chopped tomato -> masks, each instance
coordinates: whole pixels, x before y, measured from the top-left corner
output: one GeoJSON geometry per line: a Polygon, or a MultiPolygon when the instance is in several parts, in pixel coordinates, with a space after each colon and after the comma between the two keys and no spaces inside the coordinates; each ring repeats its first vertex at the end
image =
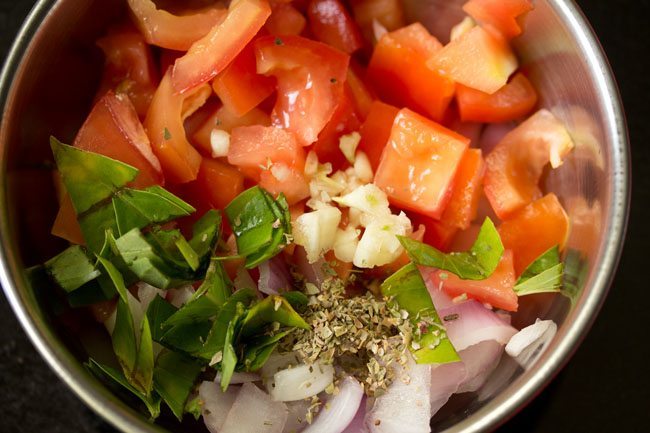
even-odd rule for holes
{"type": "Polygon", "coordinates": [[[409,213],[409,217],[414,227],[421,226],[425,228],[423,239],[424,242],[444,252],[449,252],[449,249],[458,232],[458,228],[454,226],[430,217],[413,213],[409,213]]]}
{"type": "Polygon", "coordinates": [[[105,56],[105,63],[100,88],[97,94],[98,98],[104,96],[108,90],[113,90],[119,93],[127,94],[141,119],[145,116],[158,84],[158,75],[154,63],[151,50],[140,33],[128,27],[113,31],[97,41],[97,45],[101,48],[105,56]]]}
{"type": "Polygon", "coordinates": [[[74,244],[84,245],[85,241],[77,217],[76,212],[72,203],[70,196],[66,193],[63,197],[54,223],[51,232],[51,234],[66,240],[74,244]]]}
{"type": "Polygon", "coordinates": [[[261,169],[276,163],[283,163],[290,167],[295,167],[300,170],[304,169],[305,159],[305,153],[292,133],[279,128],[256,125],[255,126],[239,127],[232,130],[228,160],[230,164],[240,167],[261,169]]]}
{"type": "Polygon", "coordinates": [[[203,158],[201,164],[196,181],[192,183],[195,191],[195,195],[202,199],[209,207],[222,210],[235,198],[244,190],[244,177],[237,169],[227,164],[211,158],[203,158]]]}
{"type": "Polygon", "coordinates": [[[340,137],[345,134],[359,130],[360,123],[356,114],[350,91],[346,88],[341,95],[340,101],[335,111],[330,120],[320,133],[317,141],[313,147],[321,163],[330,162],[335,170],[339,169],[346,164],[346,159],[339,147],[340,137]]]}
{"type": "Polygon", "coordinates": [[[208,99],[212,96],[213,92],[209,85],[205,84],[193,89],[184,95],[181,113],[181,118],[184,122],[196,113],[199,109],[205,105],[208,99]]]}
{"type": "Polygon", "coordinates": [[[351,54],[363,47],[363,39],[359,27],[350,15],[343,3],[339,0],[311,0],[308,7],[307,13],[312,31],[317,39],[342,51],[351,54]]]}
{"type": "Polygon", "coordinates": [[[432,57],[428,64],[431,69],[436,71],[463,85],[492,95],[506,84],[511,74],[517,69],[518,63],[506,40],[498,35],[487,31],[480,27],[476,26],[458,38],[452,41],[432,57]]]}
{"type": "Polygon", "coordinates": [[[176,91],[181,93],[210,80],[220,73],[242,50],[254,37],[262,27],[272,12],[266,0],[238,0],[231,3],[225,19],[220,23],[214,26],[207,35],[195,42],[184,56],[178,59],[175,63],[172,76],[173,86],[176,91]]]}
{"type": "Polygon", "coordinates": [[[521,73],[517,73],[512,78],[509,83],[491,95],[459,84],[456,90],[456,97],[462,121],[470,121],[490,123],[504,122],[519,119],[530,113],[537,103],[537,93],[528,79],[521,73]]]}
{"type": "Polygon", "coordinates": [[[519,275],[536,259],[544,252],[556,245],[562,249],[566,242],[569,230],[569,218],[556,196],[551,193],[525,207],[501,224],[498,229],[505,248],[513,250],[515,271],[519,275]]]}
{"type": "Polygon", "coordinates": [[[572,139],[561,122],[550,112],[544,109],[538,112],[505,136],[486,158],[487,169],[484,183],[485,193],[497,215],[502,219],[506,219],[515,212],[542,195],[538,185],[544,169],[550,162],[553,167],[557,167],[562,164],[562,159],[573,147],[572,139]]]}
{"type": "Polygon", "coordinates": [[[523,21],[528,12],[534,9],[533,0],[469,0],[463,7],[464,11],[475,20],[485,27],[492,28],[500,32],[507,40],[522,34],[523,21]]]}
{"type": "Polygon", "coordinates": [[[183,123],[183,107],[186,96],[175,94],[171,81],[171,70],[168,70],[161,82],[157,90],[145,120],[145,126],[150,137],[154,153],[159,159],[166,177],[174,183],[184,183],[196,179],[201,161],[200,154],[188,143],[183,123]]]}
{"type": "Polygon", "coordinates": [[[188,15],[178,16],[157,8],[153,0],[128,0],[129,6],[137,24],[148,43],[165,48],[183,51],[188,50],[194,42],[204,37],[212,28],[223,20],[226,14],[225,9],[216,5],[188,15]]]}
{"type": "Polygon", "coordinates": [[[295,133],[303,147],[314,143],[325,126],[330,120],[335,111],[346,81],[349,56],[325,44],[297,36],[287,36],[279,37],[269,36],[260,38],[256,42],[257,67],[259,73],[276,76],[278,96],[272,115],[273,124],[295,133]]]}
{"type": "Polygon", "coordinates": [[[402,109],[395,119],[387,146],[384,150],[374,183],[385,191],[391,203],[397,206],[438,219],[442,214],[451,196],[454,178],[464,154],[469,145],[469,140],[442,126],[407,109],[402,109]]]}
{"type": "Polygon", "coordinates": [[[373,169],[376,172],[380,162],[382,153],[390,137],[393,124],[395,118],[399,112],[399,109],[395,107],[376,100],[372,104],[366,120],[361,126],[360,130],[361,138],[359,148],[366,153],[373,169]]]}
{"type": "Polygon", "coordinates": [[[259,185],[273,195],[277,197],[280,193],[284,194],[289,205],[293,205],[309,197],[310,195],[309,185],[302,171],[294,166],[290,166],[281,162],[272,165],[268,168],[261,171],[259,185]]]}
{"type": "Polygon", "coordinates": [[[364,35],[368,41],[374,41],[374,33],[373,26],[375,21],[384,27],[389,31],[397,30],[405,25],[404,13],[402,7],[402,2],[399,0],[352,0],[350,1],[354,16],[362,30],[364,35]]]}
{"type": "Polygon", "coordinates": [[[465,153],[461,161],[455,177],[453,190],[451,198],[441,218],[441,222],[445,223],[463,230],[468,228],[472,222],[476,217],[479,200],[482,192],[481,187],[482,182],[485,171],[485,163],[480,149],[468,149],[465,153]]]}
{"type": "Polygon", "coordinates": [[[513,262],[514,253],[510,250],[505,250],[497,267],[491,276],[482,280],[462,280],[457,276],[449,272],[442,270],[432,273],[430,277],[434,287],[441,287],[450,297],[456,297],[465,294],[470,298],[491,305],[492,307],[514,312],[518,310],[518,297],[514,289],[515,281],[515,274],[513,262]]]}
{"type": "Polygon", "coordinates": [[[271,6],[273,11],[271,15],[268,19],[265,25],[265,29],[272,35],[300,35],[306,27],[307,21],[303,14],[290,3],[279,3],[271,6]]]}
{"type": "Polygon", "coordinates": [[[429,69],[426,65],[427,61],[443,48],[440,42],[434,37],[419,23],[415,23],[408,26],[384,35],[376,46],[368,68],[368,78],[381,98],[388,103],[401,107],[405,106],[437,121],[441,121],[447,108],[453,97],[455,88],[453,81],[441,75],[435,70],[429,69]]]}
{"type": "Polygon", "coordinates": [[[245,115],[251,110],[256,107],[265,99],[271,95],[275,89],[275,80],[271,77],[267,77],[263,75],[257,74],[254,48],[252,44],[248,44],[230,64],[217,76],[213,82],[213,89],[223,104],[231,112],[240,117],[245,115]]]}
{"type": "Polygon", "coordinates": [[[185,52],[166,49],[161,49],[159,59],[159,70],[164,74],[169,68],[173,66],[176,60],[184,55],[185,52]]]}
{"type": "Polygon", "coordinates": [[[356,111],[361,120],[365,120],[369,113],[373,102],[376,99],[361,77],[365,75],[358,64],[351,62],[347,75],[347,86],[351,93],[353,101],[355,105],[356,111]]]}
{"type": "Polygon", "coordinates": [[[344,262],[336,258],[334,251],[331,250],[326,253],[324,257],[325,261],[329,264],[336,273],[339,278],[344,281],[347,281],[351,274],[353,269],[353,263],[344,262]]]}
{"type": "Polygon", "coordinates": [[[253,109],[243,116],[237,116],[226,107],[222,106],[214,111],[197,131],[193,134],[192,139],[200,151],[207,155],[212,155],[211,136],[213,130],[218,129],[223,130],[229,133],[236,127],[257,125],[266,126],[270,126],[271,122],[270,117],[258,108],[253,109]]]}

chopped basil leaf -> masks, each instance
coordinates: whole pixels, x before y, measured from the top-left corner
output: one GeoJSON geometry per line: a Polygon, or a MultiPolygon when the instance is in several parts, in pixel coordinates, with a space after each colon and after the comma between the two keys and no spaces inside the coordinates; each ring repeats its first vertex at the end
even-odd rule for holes
{"type": "Polygon", "coordinates": [[[525,270],[517,282],[514,289],[518,296],[522,296],[540,293],[556,293],[561,291],[562,285],[563,269],[564,267],[560,259],[559,246],[555,246],[550,249],[541,255],[530,265],[525,270]]]}
{"type": "Polygon", "coordinates": [[[88,249],[94,252],[98,252],[102,250],[105,240],[105,233],[110,230],[113,234],[118,232],[117,221],[115,215],[115,211],[111,202],[110,202],[81,215],[77,217],[88,249]]]}
{"type": "Polygon", "coordinates": [[[164,351],[157,358],[153,375],[154,389],[162,398],[180,422],[186,410],[186,402],[203,367],[202,364],[180,353],[171,351],[164,351]]]}
{"type": "Polygon", "coordinates": [[[475,242],[468,252],[457,252],[446,254],[429,245],[406,237],[398,236],[401,243],[414,263],[429,267],[433,267],[451,272],[462,279],[473,280],[481,280],[490,276],[496,268],[500,260],[504,250],[499,234],[491,220],[487,217],[475,242]]]}
{"type": "Polygon", "coordinates": [[[121,188],[135,179],[138,173],[137,169],[121,162],[96,153],[85,151],[62,143],[51,136],[50,142],[56,163],[67,191],[71,198],[77,214],[82,214],[95,205],[109,198],[121,188]]]}
{"type": "Polygon", "coordinates": [[[149,305],[146,314],[150,324],[153,341],[160,342],[164,334],[164,323],[173,315],[178,311],[175,307],[160,296],[155,296],[149,305]]]}
{"type": "Polygon", "coordinates": [[[306,295],[301,292],[295,291],[286,292],[281,294],[289,303],[294,309],[302,309],[306,307],[309,303],[309,299],[306,295]]]}
{"type": "Polygon", "coordinates": [[[142,393],[146,394],[146,391],[134,384],[130,378],[136,366],[136,362],[138,354],[137,342],[134,329],[135,327],[128,301],[120,298],[117,305],[115,326],[112,335],[112,342],[113,350],[128,381],[142,393]]]}
{"type": "Polygon", "coordinates": [[[58,286],[68,293],[75,291],[89,282],[99,277],[101,273],[95,266],[92,260],[83,247],[76,245],[68,248],[56,256],[45,263],[45,268],[47,272],[58,286]]]}
{"type": "Polygon", "coordinates": [[[147,316],[146,315],[142,317],[138,353],[136,361],[136,366],[132,374],[134,384],[138,384],[142,389],[146,395],[150,394],[153,387],[153,381],[154,359],[152,334],[147,316]]]}
{"type": "Polygon", "coordinates": [[[193,226],[193,235],[189,243],[198,256],[201,263],[201,267],[206,266],[215,248],[217,243],[221,236],[222,219],[220,214],[214,210],[210,210],[203,215],[193,226]]]}
{"type": "Polygon", "coordinates": [[[197,422],[202,415],[202,406],[203,404],[200,396],[196,395],[196,396],[189,400],[187,402],[184,409],[184,413],[190,414],[197,422]]]}
{"type": "Polygon", "coordinates": [[[143,394],[131,385],[120,371],[111,367],[101,364],[91,358],[90,358],[86,366],[93,374],[100,378],[110,379],[129,391],[143,402],[149,411],[151,419],[156,419],[160,414],[160,397],[154,394],[148,396],[143,394]]]}
{"type": "MultiPolygon", "coordinates": [[[[98,265],[104,269],[103,277],[104,275],[107,281],[112,285],[113,293],[118,293],[120,297],[123,301],[128,302],[127,289],[123,278],[121,274],[113,264],[108,260],[100,256],[97,256],[97,261],[98,265]]],[[[109,285],[105,282],[105,286],[109,285]]]]}
{"type": "MultiPolygon", "coordinates": [[[[234,341],[236,337],[236,328],[243,314],[243,311],[238,311],[236,316],[232,318],[228,324],[224,340],[222,360],[221,361],[221,378],[220,383],[222,391],[226,391],[231,380],[237,364],[237,356],[234,347],[234,341]]],[[[240,307],[242,304],[238,304],[240,307]]]]}
{"type": "Polygon", "coordinates": [[[207,337],[212,327],[211,321],[201,321],[203,322],[188,323],[175,326],[167,329],[163,324],[164,334],[159,342],[165,346],[188,354],[197,357],[197,353],[200,353],[204,346],[207,337]]]}
{"type": "Polygon", "coordinates": [[[545,252],[526,268],[516,283],[519,284],[561,263],[559,248],[560,247],[556,245],[545,252]]]}
{"type": "Polygon", "coordinates": [[[268,324],[275,322],[288,327],[296,327],[306,329],[312,329],[309,325],[292,307],[290,303],[283,296],[271,295],[258,302],[249,309],[243,320],[241,333],[243,337],[248,337],[258,333],[268,324]]]}
{"type": "Polygon", "coordinates": [[[107,296],[101,285],[96,280],[88,283],[67,295],[67,301],[70,307],[75,308],[87,306],[112,299],[115,296],[107,296]]]}
{"type": "Polygon", "coordinates": [[[241,367],[243,370],[253,372],[258,370],[264,365],[279,343],[282,339],[291,333],[293,329],[289,329],[273,334],[275,335],[266,335],[253,339],[246,343],[243,359],[241,363],[241,367]]]}
{"type": "Polygon", "coordinates": [[[583,257],[582,253],[578,250],[574,249],[569,249],[566,254],[564,265],[563,287],[561,293],[570,299],[572,303],[575,303],[584,286],[589,270],[589,263],[587,259],[583,257]]]}
{"type": "Polygon", "coordinates": [[[402,268],[382,283],[381,290],[383,295],[392,299],[401,309],[406,311],[416,330],[420,330],[424,327],[427,331],[420,335],[413,335],[413,341],[417,343],[417,349],[412,344],[410,348],[417,363],[422,364],[455,362],[461,360],[448,338],[443,324],[435,308],[430,295],[420,273],[415,264],[411,263],[402,268]]]}

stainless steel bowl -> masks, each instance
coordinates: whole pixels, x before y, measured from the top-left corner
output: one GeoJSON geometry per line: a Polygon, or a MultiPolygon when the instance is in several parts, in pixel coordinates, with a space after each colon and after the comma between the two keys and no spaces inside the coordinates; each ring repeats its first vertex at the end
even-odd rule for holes
{"type": "MultiPolygon", "coordinates": [[[[616,86],[604,55],[590,27],[574,3],[567,0],[537,0],[536,11],[529,16],[526,34],[515,43],[522,63],[542,93],[541,103],[567,122],[577,146],[567,163],[546,178],[546,188],[560,196],[573,221],[568,245],[572,260],[570,282],[578,292],[573,304],[562,297],[537,297],[524,300],[514,320],[517,325],[530,323],[538,317],[553,319],[560,325],[554,341],[529,369],[523,371],[504,359],[490,381],[478,393],[458,398],[432,422],[435,431],[472,432],[491,430],[517,412],[547,384],[571,356],[595,319],[614,275],[624,237],[629,201],[629,150],[624,116],[616,86]]],[[[6,295],[26,331],[46,361],[86,404],[124,432],[164,432],[116,397],[82,367],[85,351],[92,350],[92,339],[78,338],[59,326],[42,287],[29,287],[24,267],[40,262],[61,247],[48,233],[56,208],[48,154],[47,138],[51,133],[69,142],[85,116],[99,78],[102,58],[92,44],[108,23],[124,9],[118,0],[40,0],[26,21],[10,53],[0,79],[0,99],[4,108],[0,134],[0,276],[6,295]]],[[[460,20],[462,0],[405,0],[409,17],[427,24],[444,21],[450,26],[460,20]]],[[[431,30],[443,41],[449,32],[438,25],[431,30]]]]}

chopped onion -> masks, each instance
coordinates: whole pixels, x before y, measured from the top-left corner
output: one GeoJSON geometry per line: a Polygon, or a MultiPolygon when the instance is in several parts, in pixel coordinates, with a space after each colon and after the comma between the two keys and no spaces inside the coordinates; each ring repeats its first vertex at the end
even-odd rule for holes
{"type": "Polygon", "coordinates": [[[525,369],[530,368],[548,346],[555,335],[557,331],[557,325],[551,320],[542,320],[538,319],[534,324],[524,328],[512,337],[506,346],[505,350],[511,356],[525,369]]]}
{"type": "Polygon", "coordinates": [[[457,392],[460,385],[466,376],[466,370],[463,362],[456,362],[452,363],[432,365],[431,378],[431,396],[430,400],[431,416],[435,415],[447,402],[451,396],[457,392]]]}
{"type": "Polygon", "coordinates": [[[343,433],[368,433],[368,429],[365,423],[366,412],[367,402],[367,398],[364,396],[354,417],[343,433]]]}
{"type": "Polygon", "coordinates": [[[347,377],[340,382],[338,394],[332,396],[321,410],[313,423],[302,432],[304,433],[342,433],[353,420],[361,404],[364,393],[363,388],[355,378],[347,377]]]}
{"type": "Polygon", "coordinates": [[[230,134],[226,131],[214,128],[211,132],[210,137],[211,153],[213,158],[226,157],[228,156],[230,145],[230,134]]]}
{"type": "Polygon", "coordinates": [[[236,290],[240,290],[245,288],[248,289],[252,289],[256,291],[258,289],[257,285],[251,276],[249,272],[244,266],[240,266],[237,271],[233,284],[236,290]]]}
{"type": "Polygon", "coordinates": [[[296,366],[300,364],[298,356],[294,353],[284,353],[282,354],[274,352],[262,367],[259,372],[265,381],[271,381],[276,373],[291,366],[296,366]]]}
{"type": "Polygon", "coordinates": [[[486,381],[489,376],[497,366],[501,358],[504,349],[504,345],[493,340],[487,340],[460,351],[459,355],[464,365],[466,374],[458,388],[457,393],[469,392],[473,392],[479,389],[486,381]]]}
{"type": "Polygon", "coordinates": [[[180,308],[188,302],[194,294],[195,290],[191,285],[186,285],[181,287],[173,289],[167,290],[167,300],[173,305],[177,308],[180,308]]]}
{"type": "Polygon", "coordinates": [[[233,405],[224,422],[220,433],[281,433],[287,420],[288,412],[286,405],[282,402],[272,401],[269,395],[250,383],[245,383],[241,388],[233,405]]]}
{"type": "Polygon", "coordinates": [[[405,369],[395,365],[395,380],[388,388],[386,393],[376,398],[374,405],[367,415],[365,421],[371,433],[430,433],[430,428],[429,424],[431,416],[430,394],[431,388],[431,365],[418,364],[411,358],[405,369]]]}
{"type": "Polygon", "coordinates": [[[271,397],[275,401],[295,401],[311,397],[325,390],[334,380],[334,368],[330,365],[325,365],[317,362],[310,365],[304,364],[294,367],[281,370],[274,374],[273,379],[266,384],[271,397]]]}
{"type": "Polygon", "coordinates": [[[418,266],[419,269],[428,290],[431,296],[434,305],[437,311],[452,307],[455,305],[451,297],[444,292],[439,285],[435,283],[440,279],[434,277],[438,270],[430,267],[418,266]]]}
{"type": "Polygon", "coordinates": [[[307,399],[293,402],[285,402],[288,409],[288,414],[287,421],[284,427],[283,433],[295,433],[300,432],[308,425],[307,418],[307,414],[311,405],[311,400],[307,399]]]}
{"type": "Polygon", "coordinates": [[[305,249],[300,246],[296,246],[294,256],[299,273],[305,278],[305,281],[317,285],[319,288],[326,279],[323,269],[325,262],[322,258],[314,263],[309,263],[305,249]]]}
{"type": "Polygon", "coordinates": [[[221,429],[235,401],[240,390],[240,387],[230,386],[225,393],[222,391],[218,382],[203,381],[198,388],[199,397],[201,401],[201,409],[204,423],[207,429],[212,433],[218,433],[221,429]]]}
{"type": "Polygon", "coordinates": [[[144,282],[140,282],[136,284],[137,290],[137,295],[141,305],[143,311],[146,312],[150,303],[154,300],[156,296],[161,296],[159,297],[165,298],[165,292],[159,289],[144,282]]]}
{"type": "Polygon", "coordinates": [[[513,335],[517,333],[517,330],[500,319],[498,315],[475,300],[470,300],[438,311],[439,314],[442,319],[447,330],[447,334],[451,342],[457,351],[461,351],[469,347],[484,341],[492,340],[505,345],[513,335]]]}
{"type": "Polygon", "coordinates": [[[275,295],[283,291],[287,291],[292,286],[291,281],[291,276],[287,268],[285,260],[280,256],[275,256],[275,257],[262,263],[258,267],[259,271],[258,288],[260,292],[271,295],[275,295]]]}

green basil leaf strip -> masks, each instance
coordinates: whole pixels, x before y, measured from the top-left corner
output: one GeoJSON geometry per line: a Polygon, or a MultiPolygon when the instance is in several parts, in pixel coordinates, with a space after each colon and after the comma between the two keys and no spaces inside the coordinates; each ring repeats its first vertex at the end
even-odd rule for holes
{"type": "Polygon", "coordinates": [[[134,329],[135,329],[133,318],[128,301],[120,298],[117,305],[116,318],[115,326],[112,335],[112,344],[114,352],[119,362],[125,376],[129,382],[141,392],[146,393],[142,388],[140,388],[130,380],[136,365],[138,354],[137,342],[134,329]]]}
{"type": "Polygon", "coordinates": [[[176,241],[175,244],[178,250],[186,262],[190,267],[194,271],[198,271],[200,264],[200,257],[188,242],[183,236],[179,236],[176,241]]]}
{"type": "Polygon", "coordinates": [[[82,214],[98,203],[109,198],[121,188],[135,179],[138,173],[137,169],[121,162],[96,153],[86,151],[61,143],[55,138],[51,136],[50,143],[57,166],[67,191],[71,198],[77,214],[82,214]]]}
{"type": "Polygon", "coordinates": [[[165,332],[164,323],[173,315],[177,312],[177,308],[175,307],[160,296],[155,296],[149,305],[146,313],[150,326],[153,341],[160,342],[162,339],[165,332]]]}
{"type": "Polygon", "coordinates": [[[532,263],[526,268],[516,283],[519,284],[561,263],[559,248],[560,247],[556,245],[542,254],[532,263]]]}
{"type": "Polygon", "coordinates": [[[522,282],[515,285],[514,289],[518,296],[523,296],[541,293],[560,293],[562,288],[563,270],[565,266],[561,263],[560,263],[532,277],[528,278],[522,282]]]}
{"type": "Polygon", "coordinates": [[[263,191],[260,187],[256,186],[245,191],[235,198],[225,209],[225,213],[232,228],[235,236],[239,255],[246,256],[252,254],[269,245],[272,239],[274,229],[273,224],[276,218],[265,197],[263,191]]]}
{"type": "Polygon", "coordinates": [[[241,336],[245,338],[260,332],[267,325],[274,322],[277,322],[284,326],[291,327],[296,327],[304,329],[312,329],[309,325],[293,308],[289,302],[284,297],[276,295],[272,295],[265,298],[251,307],[244,318],[242,324],[241,336]]]}
{"type": "Polygon", "coordinates": [[[202,399],[197,394],[195,397],[187,401],[186,405],[184,409],[184,413],[190,414],[197,422],[202,415],[202,408],[203,404],[202,399]]]}
{"type": "Polygon", "coordinates": [[[155,194],[160,198],[165,200],[169,202],[182,211],[184,215],[188,215],[193,213],[197,210],[188,203],[183,200],[160,186],[156,185],[144,189],[146,191],[155,194]]]}
{"type": "Polygon", "coordinates": [[[151,419],[154,420],[160,415],[160,397],[152,393],[152,394],[148,396],[141,393],[129,383],[123,373],[116,369],[99,363],[91,358],[86,365],[89,370],[97,377],[109,379],[118,384],[140,399],[146,406],[150,414],[151,419]]]}
{"type": "Polygon", "coordinates": [[[295,310],[299,310],[307,307],[309,302],[309,298],[304,293],[297,291],[288,291],[290,292],[285,292],[280,295],[284,297],[295,310]]]}
{"type": "Polygon", "coordinates": [[[226,392],[231,380],[237,364],[237,356],[234,347],[234,341],[236,337],[236,333],[235,329],[243,313],[243,312],[230,320],[225,334],[222,359],[220,364],[221,370],[221,378],[220,383],[222,391],[226,392]]]}
{"type": "Polygon", "coordinates": [[[68,293],[75,291],[87,283],[97,278],[102,274],[96,268],[94,263],[83,247],[76,245],[68,248],[56,256],[45,263],[45,269],[59,287],[68,293]]]}
{"type": "Polygon", "coordinates": [[[213,253],[217,243],[221,236],[222,220],[221,215],[216,210],[210,210],[203,215],[193,226],[193,235],[189,243],[198,256],[201,263],[205,265],[213,253]]]}
{"type": "Polygon", "coordinates": [[[104,274],[108,279],[113,287],[114,291],[119,294],[120,298],[125,302],[129,302],[128,301],[127,289],[123,278],[121,274],[118,269],[114,266],[112,262],[98,255],[97,258],[97,262],[100,267],[104,269],[104,274]]]}
{"type": "Polygon", "coordinates": [[[113,206],[111,202],[95,208],[90,211],[78,216],[78,219],[82,233],[88,249],[94,252],[98,252],[102,251],[106,239],[105,234],[108,230],[114,233],[118,232],[117,222],[113,206]]]}
{"type": "Polygon", "coordinates": [[[569,298],[572,304],[575,304],[584,286],[589,273],[589,262],[578,249],[570,249],[566,252],[566,256],[564,262],[564,268],[563,283],[561,293],[565,296],[569,298]]]}
{"type": "Polygon", "coordinates": [[[424,281],[416,265],[412,263],[406,265],[383,282],[381,286],[382,294],[396,302],[400,309],[407,311],[410,319],[416,329],[422,329],[423,325],[428,329],[420,337],[414,335],[413,340],[418,346],[411,345],[410,348],[417,363],[422,364],[455,362],[461,360],[448,338],[442,321],[438,315],[424,281]]]}
{"type": "Polygon", "coordinates": [[[179,421],[181,421],[186,410],[186,403],[197,379],[202,370],[203,365],[187,356],[177,352],[169,351],[164,351],[157,358],[153,375],[154,389],[162,398],[172,411],[179,421]]]}
{"type": "Polygon", "coordinates": [[[132,375],[133,381],[134,384],[138,384],[140,388],[146,395],[150,395],[153,385],[154,360],[152,335],[147,316],[146,315],[142,318],[138,352],[135,368],[132,375]]]}
{"type": "Polygon", "coordinates": [[[198,357],[198,355],[203,349],[207,338],[212,328],[212,322],[208,321],[202,321],[204,322],[190,323],[174,326],[165,330],[160,343],[167,347],[198,357]]]}
{"type": "Polygon", "coordinates": [[[207,360],[211,360],[215,354],[223,350],[228,326],[231,321],[238,315],[238,305],[246,307],[256,298],[256,293],[250,289],[241,289],[232,294],[223,305],[218,313],[203,347],[196,355],[207,360]]]}
{"type": "Polygon", "coordinates": [[[243,360],[241,363],[244,370],[254,372],[260,369],[266,362],[277,346],[279,342],[293,331],[293,328],[278,332],[273,335],[266,335],[252,339],[246,343],[243,360]]]}
{"type": "Polygon", "coordinates": [[[96,280],[88,283],[76,290],[68,294],[67,297],[68,305],[73,308],[88,306],[101,302],[110,300],[114,298],[114,294],[110,296],[107,296],[102,286],[96,280]]]}
{"type": "Polygon", "coordinates": [[[397,236],[411,259],[416,264],[448,271],[462,279],[471,280],[482,280],[490,276],[496,268],[503,254],[504,248],[497,230],[492,221],[487,217],[475,242],[468,252],[455,252],[446,254],[427,244],[405,237],[397,236]]]}
{"type": "Polygon", "coordinates": [[[273,232],[270,244],[257,252],[250,255],[246,258],[246,268],[251,269],[272,258],[279,253],[286,242],[286,235],[291,233],[290,214],[288,217],[288,204],[283,194],[281,194],[276,202],[271,195],[263,189],[262,192],[265,199],[275,218],[273,225],[273,232]]]}

